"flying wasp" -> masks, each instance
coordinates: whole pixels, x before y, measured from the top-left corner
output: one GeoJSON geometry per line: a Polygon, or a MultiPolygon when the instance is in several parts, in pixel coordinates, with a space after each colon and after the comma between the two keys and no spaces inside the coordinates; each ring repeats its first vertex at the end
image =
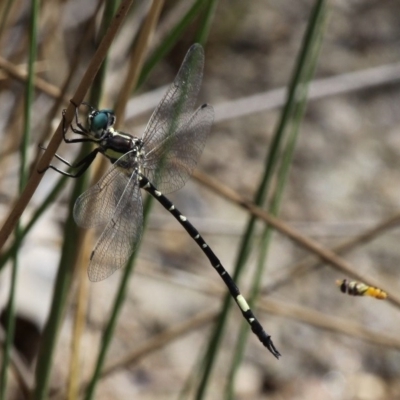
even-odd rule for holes
{"type": "Polygon", "coordinates": [[[341,280],[337,280],[336,283],[340,288],[341,292],[346,293],[350,295],[357,296],[368,296],[373,297],[379,299],[386,299],[388,295],[382,290],[376,287],[370,286],[360,282],[354,281],[349,281],[346,279],[341,280]]]}

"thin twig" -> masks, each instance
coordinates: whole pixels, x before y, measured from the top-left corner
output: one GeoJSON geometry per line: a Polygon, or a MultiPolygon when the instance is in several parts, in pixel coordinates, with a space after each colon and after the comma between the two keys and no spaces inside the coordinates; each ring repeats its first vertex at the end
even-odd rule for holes
{"type": "MultiPolygon", "coordinates": [[[[342,94],[371,88],[400,81],[400,63],[390,64],[360,71],[347,73],[327,78],[317,79],[310,83],[309,90],[308,101],[316,100],[324,97],[342,94]]],[[[280,88],[274,90],[223,103],[215,106],[215,121],[219,122],[245,116],[259,112],[274,109],[282,106],[286,100],[286,88],[280,88]]]]}
{"type": "Polygon", "coordinates": [[[128,73],[125,82],[119,95],[115,109],[115,114],[117,118],[117,121],[123,121],[123,117],[126,105],[134,90],[137,84],[144,62],[148,47],[154,33],[155,28],[158,22],[160,14],[165,0],[153,0],[152,4],[140,30],[137,42],[130,59],[130,63],[128,73]]]}
{"type": "MultiPolygon", "coordinates": [[[[303,235],[299,232],[277,218],[269,214],[249,201],[243,198],[237,193],[222,183],[198,171],[194,171],[193,176],[197,180],[212,190],[219,195],[231,201],[241,207],[247,210],[260,219],[268,223],[278,231],[291,239],[304,248],[313,253],[336,269],[353,278],[372,286],[379,287],[385,286],[378,281],[369,277],[366,277],[357,272],[356,268],[329,249],[325,248],[317,242],[303,235]]],[[[400,297],[392,292],[385,290],[389,295],[387,300],[398,307],[400,307],[400,297]]]]}
{"type": "MultiPolygon", "coordinates": [[[[63,138],[63,122],[61,121],[47,148],[40,160],[36,169],[29,180],[22,194],[7,218],[0,232],[0,249],[2,248],[34,193],[44,174],[39,172],[46,170],[63,138]]],[[[107,53],[109,48],[127,13],[133,1],[134,0],[123,0],[107,32],[99,46],[90,63],[88,68],[79,85],[72,100],[75,104],[79,105],[82,101],[107,53]]],[[[75,107],[70,102],[65,115],[65,122],[68,127],[75,115],[75,107]]]]}
{"type": "MultiPolygon", "coordinates": [[[[0,68],[6,72],[12,77],[24,83],[26,82],[27,77],[27,73],[26,69],[23,69],[10,62],[2,57],[0,57],[0,68]]],[[[37,76],[36,75],[34,84],[36,89],[41,91],[49,96],[53,98],[59,98],[62,94],[61,90],[56,86],[37,76]]],[[[69,99],[65,97],[64,100],[65,103],[69,103],[69,99]]]]}
{"type": "MultiPolygon", "coordinates": [[[[396,349],[400,349],[400,341],[397,337],[375,332],[342,318],[327,316],[326,314],[303,307],[292,305],[274,300],[269,299],[260,301],[257,306],[262,311],[280,316],[285,316],[316,327],[349,336],[366,341],[374,345],[383,346],[396,349]]],[[[133,350],[123,357],[109,362],[102,372],[100,377],[104,378],[121,369],[127,368],[141,359],[162,348],[181,337],[207,325],[217,319],[219,315],[219,311],[205,311],[197,314],[193,317],[171,327],[167,329],[163,332],[153,337],[137,348],[133,350]]],[[[61,390],[52,400],[60,400],[64,398],[64,394],[61,390]]],[[[79,390],[82,394],[89,382],[85,381],[81,385],[79,390]]]]}
{"type": "MultiPolygon", "coordinates": [[[[285,316],[316,327],[346,335],[378,345],[398,349],[400,349],[400,341],[397,337],[375,332],[342,318],[327,316],[326,314],[296,305],[292,305],[274,300],[269,299],[258,302],[258,308],[266,312],[281,316],[285,316]]],[[[195,316],[179,324],[174,325],[163,332],[150,339],[138,348],[131,351],[128,355],[110,362],[104,369],[101,375],[103,378],[120,369],[128,367],[142,358],[167,345],[180,337],[205,326],[218,318],[219,312],[215,311],[206,311],[195,315],[195,316]]]]}
{"type": "MultiPolygon", "coordinates": [[[[400,63],[394,63],[364,70],[342,74],[326,78],[318,79],[311,82],[309,88],[308,102],[326,97],[358,91],[395,83],[400,81],[400,63]]],[[[214,105],[215,115],[215,123],[242,117],[256,113],[275,109],[280,107],[285,103],[286,95],[286,88],[282,87],[214,105]]],[[[157,89],[134,98],[129,101],[126,112],[126,119],[130,120],[154,109],[165,90],[157,89]]]]}
{"type": "MultiPolygon", "coordinates": [[[[395,83],[400,81],[400,63],[394,63],[354,72],[346,73],[326,78],[318,79],[314,80],[310,85],[309,96],[309,101],[319,99],[330,96],[358,91],[395,83]]],[[[214,106],[215,112],[215,122],[220,122],[249,115],[255,113],[271,110],[280,107],[284,104],[286,88],[279,88],[230,101],[221,103],[214,106]]],[[[153,110],[161,99],[162,95],[165,91],[165,86],[131,99],[128,103],[126,111],[126,120],[130,120],[153,110]]],[[[0,57],[0,67],[15,78],[23,82],[26,80],[26,73],[12,63],[0,57]]],[[[60,94],[60,89],[56,86],[38,77],[35,79],[35,87],[52,97],[57,98],[60,94]]],[[[66,104],[69,102],[69,98],[63,98],[66,104]]]]}
{"type": "MultiPolygon", "coordinates": [[[[318,311],[313,310],[308,307],[302,307],[279,301],[270,299],[264,299],[257,302],[257,307],[265,312],[296,319],[303,323],[306,323],[324,329],[355,337],[359,339],[368,341],[376,345],[382,345],[392,347],[399,348],[400,344],[400,339],[392,336],[387,336],[374,332],[359,325],[352,323],[346,319],[329,316],[318,311]]],[[[185,271],[185,279],[181,279],[182,271],[180,271],[178,277],[162,272],[146,262],[146,265],[138,270],[142,275],[178,286],[205,294],[219,297],[225,293],[224,287],[213,287],[213,281],[205,282],[199,282],[198,276],[185,271]]],[[[140,349],[136,349],[134,353],[140,354],[140,349]]],[[[362,299],[368,301],[377,301],[373,299],[362,299]]],[[[338,291],[338,296],[342,295],[338,291]]],[[[210,313],[210,318],[214,316],[210,313]]],[[[116,361],[113,365],[118,363],[116,361]]]]}
{"type": "Polygon", "coordinates": [[[69,367],[68,382],[68,399],[78,399],[79,383],[82,375],[82,371],[80,354],[82,339],[85,327],[87,312],[88,302],[89,282],[87,278],[86,263],[90,256],[91,249],[86,244],[87,240],[92,243],[93,232],[89,232],[80,230],[79,234],[82,245],[79,249],[77,256],[77,260],[75,264],[75,269],[77,276],[77,301],[76,312],[73,325],[73,330],[71,344],[71,355],[69,367]]]}
{"type": "Polygon", "coordinates": [[[101,374],[102,378],[109,375],[117,370],[128,366],[136,362],[140,359],[150,354],[163,347],[182,336],[187,334],[200,328],[204,328],[208,324],[212,322],[218,317],[219,311],[208,311],[200,312],[194,316],[178,324],[172,326],[161,333],[156,335],[139,347],[121,358],[111,361],[105,367],[101,374]]]}
{"type": "MultiPolygon", "coordinates": [[[[10,357],[11,364],[13,368],[13,372],[15,373],[15,377],[18,382],[19,386],[21,390],[25,395],[29,395],[29,394],[33,387],[34,381],[34,377],[32,373],[26,365],[25,361],[22,358],[17,350],[16,350],[14,346],[11,350],[10,357]]],[[[0,342],[4,344],[5,337],[5,333],[4,329],[0,326],[0,342]]]]}
{"type": "MultiPolygon", "coordinates": [[[[354,337],[371,343],[377,345],[398,349],[400,349],[400,341],[398,337],[372,331],[360,325],[352,323],[347,319],[337,317],[329,316],[325,313],[320,312],[296,305],[285,303],[269,299],[267,300],[260,300],[257,305],[262,310],[268,313],[272,313],[280,316],[284,316],[327,330],[354,337]]],[[[368,300],[376,301],[374,298],[368,300]]]]}
{"type": "MultiPolygon", "coordinates": [[[[367,230],[359,235],[336,246],[330,249],[332,252],[340,254],[346,253],[360,245],[364,244],[374,239],[388,230],[397,227],[400,223],[400,214],[397,214],[367,230]]],[[[281,287],[295,278],[299,277],[311,270],[313,270],[321,266],[321,260],[317,259],[313,256],[308,256],[294,266],[289,269],[291,270],[283,276],[266,285],[260,292],[264,295],[271,293],[281,287]]]]}
{"type": "MultiPolygon", "coordinates": [[[[51,134],[51,130],[52,122],[63,102],[68,105],[70,96],[66,92],[79,67],[82,56],[84,54],[85,46],[89,41],[95,27],[98,17],[98,15],[102,8],[104,0],[99,0],[93,15],[87,23],[82,37],[74,53],[74,57],[70,62],[70,66],[67,77],[65,78],[60,91],[60,96],[56,97],[48,114],[48,116],[43,133],[39,138],[38,143],[43,144],[51,134]]],[[[38,153],[36,159],[37,162],[40,153],[38,153]]]]}
{"type": "MultiPolygon", "coordinates": [[[[396,337],[372,331],[358,324],[355,324],[346,319],[326,315],[326,313],[319,312],[311,309],[274,300],[269,299],[267,300],[260,300],[257,305],[259,309],[270,314],[287,317],[323,329],[349,336],[372,343],[372,344],[391,348],[400,349],[400,340],[396,337]]],[[[101,375],[103,378],[120,369],[129,367],[140,359],[156,351],[182,336],[187,334],[210,323],[218,318],[219,311],[206,311],[197,314],[193,317],[171,327],[150,339],[143,344],[126,355],[110,362],[104,369],[101,375]]],[[[224,288],[212,289],[205,286],[201,288],[189,286],[194,290],[206,293],[208,295],[221,296],[224,292],[224,288]]],[[[173,281],[169,275],[158,273],[159,277],[167,278],[169,282],[187,288],[188,284],[183,284],[181,279],[173,281]]],[[[150,276],[157,279],[157,274],[153,271],[150,276]]],[[[85,381],[81,390],[87,385],[85,381]]],[[[146,274],[144,269],[142,274],[146,274]]]]}

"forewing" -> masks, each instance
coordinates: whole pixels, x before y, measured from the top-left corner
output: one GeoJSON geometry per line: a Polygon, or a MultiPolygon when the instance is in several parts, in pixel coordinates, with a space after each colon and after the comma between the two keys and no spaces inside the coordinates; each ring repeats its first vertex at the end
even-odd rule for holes
{"type": "Polygon", "coordinates": [[[92,253],[88,271],[90,281],[99,281],[106,278],[118,269],[124,266],[133,252],[136,248],[141,238],[143,226],[143,218],[142,201],[139,184],[136,173],[134,173],[120,198],[113,215],[98,240],[92,253]]]}
{"type": "Polygon", "coordinates": [[[144,170],[144,174],[149,180],[155,184],[160,191],[167,193],[177,190],[183,186],[189,178],[193,171],[202,152],[214,118],[214,109],[209,105],[205,104],[196,110],[188,121],[173,135],[166,138],[163,144],[151,150],[145,155],[145,159],[143,164],[144,170]]]}
{"type": "Polygon", "coordinates": [[[129,181],[129,177],[125,174],[114,164],[100,180],[100,181],[79,196],[75,203],[73,213],[75,222],[80,226],[84,228],[92,228],[96,227],[99,229],[106,225],[114,214],[119,200],[129,181]]]}
{"type": "Polygon", "coordinates": [[[192,114],[199,91],[202,79],[204,60],[204,53],[201,44],[194,44],[190,48],[186,55],[178,73],[174,81],[171,85],[153,113],[150,119],[143,136],[144,148],[150,150],[159,146],[165,146],[165,141],[169,136],[173,136],[182,126],[186,125],[192,114]]]}

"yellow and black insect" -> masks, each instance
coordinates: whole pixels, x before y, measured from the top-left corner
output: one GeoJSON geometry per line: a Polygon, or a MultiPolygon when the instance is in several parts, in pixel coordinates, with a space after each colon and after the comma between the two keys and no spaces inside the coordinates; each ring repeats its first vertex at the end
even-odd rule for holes
{"type": "Polygon", "coordinates": [[[379,299],[387,299],[387,293],[380,289],[372,286],[369,286],[363,283],[355,281],[349,281],[346,279],[341,280],[337,280],[336,283],[340,288],[341,292],[346,293],[350,295],[357,296],[370,296],[379,299]]]}

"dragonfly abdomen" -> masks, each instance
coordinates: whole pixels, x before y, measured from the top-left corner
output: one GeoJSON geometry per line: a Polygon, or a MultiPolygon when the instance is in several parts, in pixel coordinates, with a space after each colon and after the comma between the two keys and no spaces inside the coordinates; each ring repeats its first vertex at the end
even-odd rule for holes
{"type": "Polygon", "coordinates": [[[190,222],[174,205],[171,201],[167,198],[145,177],[141,177],[140,182],[140,187],[145,190],[157,200],[165,209],[169,211],[194,240],[209,260],[211,264],[222,279],[226,285],[231,295],[234,299],[239,307],[244,317],[250,326],[253,333],[256,334],[261,343],[278,359],[281,355],[274,345],[269,334],[264,329],[253,313],[250,307],[230,275],[225,269],[218,258],[210,247],[205,241],[199,232],[190,222]]]}

